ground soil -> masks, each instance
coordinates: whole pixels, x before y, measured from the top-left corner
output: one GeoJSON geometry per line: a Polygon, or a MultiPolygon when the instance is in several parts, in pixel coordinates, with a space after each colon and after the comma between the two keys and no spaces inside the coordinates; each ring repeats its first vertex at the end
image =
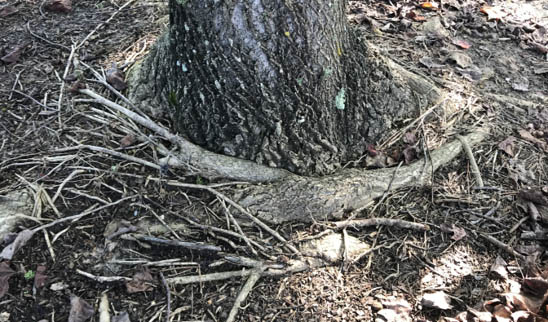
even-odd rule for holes
{"type": "MultiPolygon", "coordinates": [[[[504,18],[491,20],[479,10],[484,3],[473,1],[445,1],[442,10],[422,9],[407,1],[351,1],[348,7],[349,20],[363,31],[364,38],[409,70],[424,75],[463,101],[455,115],[436,114],[411,130],[428,147],[479,123],[491,125],[491,137],[473,151],[487,189],[478,190],[465,155],[437,172],[430,187],[412,187],[392,192],[356,216],[396,218],[428,224],[432,229],[424,233],[383,226],[346,231],[378,249],[358,261],[277,278],[260,280],[242,307],[237,321],[373,321],[380,302],[400,299],[409,304],[408,319],[435,321],[475,306],[504,292],[504,285],[489,271],[498,255],[506,260],[508,267],[521,267],[509,275],[517,281],[529,270],[546,270],[547,262],[543,241],[521,239],[521,232],[532,230],[527,203],[519,194],[526,188],[542,190],[548,183],[547,135],[548,131],[548,72],[546,31],[539,32],[541,26],[548,28],[548,8],[543,1],[508,1],[492,4],[503,8],[504,18]],[[537,251],[527,266],[481,236],[486,234],[514,248],[533,246],[537,251]],[[420,303],[422,294],[440,289],[451,296],[453,309],[424,308],[420,303]],[[510,136],[515,136],[511,152],[498,144],[510,136]],[[451,233],[453,225],[463,229],[467,236],[459,240],[451,233]],[[523,131],[534,134],[540,143],[523,136],[523,131]],[[402,16],[401,11],[411,8],[416,14],[402,16]]],[[[219,245],[225,251],[252,257],[243,241],[216,234],[209,229],[197,229],[182,218],[191,218],[207,225],[227,228],[225,214],[211,211],[217,200],[205,192],[175,188],[153,178],[165,178],[194,183],[208,183],[183,171],[152,171],[139,164],[97,152],[80,149],[58,150],[84,144],[110,148],[153,162],[158,159],[154,151],[141,142],[122,143],[136,128],[99,112],[102,107],[77,100],[83,96],[69,92],[77,79],[114,100],[112,93],[85,79],[93,76],[82,64],[75,68],[70,49],[91,35],[76,52],[78,59],[100,71],[116,63],[124,71],[145,54],[168,22],[166,2],[137,0],[122,8],[124,1],[73,1],[72,10],[65,13],[48,10],[47,1],[7,1],[0,4],[0,14],[7,6],[17,10],[0,18],[0,56],[8,55],[16,46],[23,46],[17,59],[0,64],[0,196],[17,189],[44,190],[51,198],[70,174],[81,169],[64,187],[55,204],[58,214],[45,202],[40,216],[52,219],[77,214],[94,205],[106,205],[127,196],[137,196],[69,224],[60,224],[34,236],[8,265],[18,273],[9,280],[9,291],[0,301],[0,313],[11,321],[67,321],[71,295],[76,295],[96,307],[102,293],[108,294],[112,313],[127,311],[132,321],[163,320],[167,305],[165,288],[157,278],[160,272],[169,277],[240,269],[214,254],[121,239],[113,252],[106,243],[109,227],[122,221],[149,228],[163,222],[184,223],[185,227],[170,234],[184,240],[219,245]],[[124,282],[99,282],[79,274],[77,270],[104,276],[130,276],[149,269],[155,279],[148,291],[130,293],[124,282]],[[178,264],[167,266],[112,263],[113,259],[156,261],[178,259],[178,264]],[[41,265],[46,266],[47,285],[35,289],[29,273],[41,265]],[[94,32],[90,32],[116,14],[108,23],[94,32]],[[71,66],[62,83],[67,63],[71,66]]],[[[170,307],[174,321],[225,319],[244,281],[236,279],[171,287],[170,307]]],[[[325,230],[324,222],[312,224],[289,223],[274,228],[287,239],[297,241],[325,230]]],[[[266,246],[272,256],[282,259],[287,255],[268,235],[250,224],[241,228],[266,246]]],[[[37,223],[23,220],[19,228],[34,228],[37,223]]],[[[398,153],[397,143],[386,153],[398,153]]]]}

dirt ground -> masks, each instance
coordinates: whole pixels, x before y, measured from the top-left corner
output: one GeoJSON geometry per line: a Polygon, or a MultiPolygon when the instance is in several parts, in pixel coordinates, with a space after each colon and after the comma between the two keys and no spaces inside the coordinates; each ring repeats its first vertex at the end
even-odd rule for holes
{"type": "MultiPolygon", "coordinates": [[[[422,232],[387,226],[350,228],[345,232],[369,244],[374,250],[358,261],[275,278],[261,278],[241,307],[236,321],[439,321],[471,309],[489,311],[487,300],[506,298],[532,277],[547,283],[548,169],[548,4],[544,1],[493,1],[488,9],[483,2],[454,0],[432,3],[436,8],[413,1],[349,1],[348,20],[362,30],[363,37],[400,65],[430,79],[463,104],[450,115],[435,111],[428,119],[409,130],[417,139],[417,151],[422,152],[479,124],[490,125],[490,138],[472,149],[485,186],[479,189],[466,154],[436,172],[431,186],[394,190],[356,216],[365,218],[376,217],[400,219],[429,225],[430,231],[422,232]],[[424,299],[435,293],[433,304],[424,299]]],[[[0,282],[10,286],[0,301],[0,321],[67,321],[71,308],[71,295],[81,298],[98,310],[101,296],[107,293],[112,314],[127,312],[131,321],[164,320],[169,307],[171,321],[225,321],[245,280],[234,278],[219,281],[170,286],[169,301],[161,277],[196,275],[242,269],[215,253],[153,243],[133,238],[107,238],[120,227],[139,227],[151,231],[167,223],[179,223],[156,236],[220,246],[224,252],[251,257],[244,241],[203,226],[228,228],[226,215],[211,210],[218,199],[204,191],[178,188],[167,184],[162,179],[201,184],[211,183],[182,171],[159,171],[84,146],[102,147],[154,162],[159,158],[146,142],[131,141],[138,127],[116,118],[116,113],[86,101],[72,90],[78,81],[115,101],[116,96],[95,82],[86,64],[98,70],[110,68],[115,62],[124,72],[148,51],[169,20],[165,1],[74,0],[70,12],[57,12],[48,6],[49,1],[6,1],[0,3],[0,196],[22,188],[31,192],[35,220],[22,220],[15,232],[36,227],[42,223],[92,210],[92,215],[53,226],[34,235],[10,262],[4,261],[15,273],[8,279],[0,276],[0,282]],[[96,276],[141,277],[132,287],[123,280],[98,281],[83,272],[96,276]],[[48,201],[58,193],[52,207],[48,201]],[[37,283],[36,276],[47,276],[37,283]]],[[[272,228],[295,243],[324,231],[327,223],[291,224],[272,228]]],[[[266,247],[262,258],[284,258],[288,255],[265,232],[251,225],[241,226],[243,232],[266,247]]],[[[546,298],[543,293],[534,313],[546,317],[546,298]]],[[[388,154],[399,152],[403,141],[384,151],[388,154]]],[[[491,310],[498,322],[504,315],[491,310]]],[[[159,121],[169,127],[169,119],[159,121]]],[[[89,320],[99,321],[98,313],[89,320]]]]}

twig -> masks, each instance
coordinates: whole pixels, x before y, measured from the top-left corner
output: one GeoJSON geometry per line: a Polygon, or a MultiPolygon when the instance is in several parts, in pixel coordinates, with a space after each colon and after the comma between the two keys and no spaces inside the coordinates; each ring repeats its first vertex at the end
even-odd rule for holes
{"type": "Polygon", "coordinates": [[[74,170],[69,176],[62,181],[52,199],[52,202],[55,203],[55,202],[61,193],[63,189],[63,188],[73,177],[77,175],[86,172],[83,170],[74,170]]]}
{"type": "Polygon", "coordinates": [[[46,109],[52,109],[42,103],[38,101],[32,97],[20,91],[13,89],[12,92],[14,92],[27,98],[46,109]]]}
{"type": "Polygon", "coordinates": [[[247,297],[251,291],[253,287],[261,277],[260,271],[255,271],[249,276],[246,282],[240,291],[238,295],[230,312],[226,321],[229,322],[233,322],[235,319],[241,304],[247,297]]]}
{"type": "Polygon", "coordinates": [[[432,106],[418,117],[414,120],[408,125],[393,135],[384,142],[378,146],[379,149],[385,149],[389,147],[402,137],[404,133],[405,133],[418,122],[421,121],[427,116],[435,109],[443,104],[444,104],[447,99],[448,98],[444,98],[443,100],[432,106]]]}
{"type": "Polygon", "coordinates": [[[277,239],[281,242],[285,244],[292,252],[296,254],[300,254],[300,252],[284,238],[271,228],[260,220],[255,217],[241,206],[223,194],[209,186],[203,185],[184,183],[172,180],[166,180],[168,181],[163,181],[165,184],[175,186],[193,189],[197,189],[204,190],[208,191],[234,207],[243,214],[245,215],[260,227],[268,232],[277,239]]]}
{"type": "Polygon", "coordinates": [[[169,287],[162,272],[160,270],[160,275],[163,286],[164,285],[166,292],[166,302],[167,300],[166,316],[165,321],[168,322],[170,321],[171,309],[171,296],[169,287]]]}
{"type": "Polygon", "coordinates": [[[71,48],[70,54],[66,65],[65,70],[61,79],[61,85],[60,89],[58,102],[57,106],[58,116],[58,121],[60,128],[62,128],[61,115],[61,108],[63,97],[64,90],[65,86],[65,80],[67,76],[70,69],[71,63],[75,53],[76,49],[74,45],[71,48]]]}
{"type": "Polygon", "coordinates": [[[480,172],[475,159],[471,150],[470,146],[466,140],[466,139],[459,135],[458,134],[457,138],[461,143],[466,154],[470,162],[472,173],[475,177],[477,183],[479,187],[483,187],[484,185],[480,172]]]}
{"type": "Polygon", "coordinates": [[[55,152],[64,152],[73,150],[84,149],[88,149],[96,152],[100,152],[118,157],[129,161],[138,163],[152,168],[157,170],[161,170],[161,166],[151,162],[132,156],[119,152],[108,149],[101,147],[89,145],[78,145],[78,146],[56,149],[55,152]]]}
{"type": "Polygon", "coordinates": [[[20,71],[16,74],[16,77],[13,85],[11,89],[10,93],[8,97],[8,101],[11,100],[12,96],[13,93],[16,87],[19,80],[21,74],[24,70],[24,69],[20,71]]]}
{"type": "Polygon", "coordinates": [[[491,236],[484,234],[480,234],[481,238],[482,237],[494,245],[500,248],[505,251],[511,255],[512,255],[523,260],[527,259],[526,258],[525,256],[517,252],[511,247],[509,245],[505,244],[491,236]]]}
{"type": "Polygon", "coordinates": [[[184,276],[168,278],[166,280],[168,284],[175,284],[180,285],[206,282],[229,279],[237,277],[245,277],[253,274],[259,272],[261,277],[267,276],[271,277],[278,276],[305,271],[307,270],[326,266],[326,262],[320,259],[311,257],[304,260],[294,260],[290,261],[289,265],[279,269],[279,264],[272,265],[263,263],[262,268],[264,270],[258,270],[257,268],[223,272],[189,276],[184,276]]]}
{"type": "Polygon", "coordinates": [[[382,225],[389,226],[397,227],[405,229],[409,229],[421,231],[429,231],[430,229],[428,225],[406,221],[398,219],[380,218],[370,218],[366,219],[359,219],[347,221],[347,220],[336,222],[331,223],[335,228],[340,229],[345,228],[350,226],[355,227],[362,227],[382,225]]]}
{"type": "Polygon", "coordinates": [[[96,208],[92,207],[92,208],[81,213],[77,215],[70,216],[58,219],[47,224],[34,228],[31,232],[35,233],[41,230],[45,229],[63,222],[70,221],[75,221],[81,218],[89,215],[96,212],[118,204],[129,199],[137,197],[137,195],[127,197],[123,198],[116,201],[100,207],[96,208]]]}
{"type": "Polygon", "coordinates": [[[101,28],[107,24],[122,10],[127,6],[135,1],[136,0],[130,0],[123,5],[115,12],[105,21],[96,26],[80,43],[76,46],[76,49],[79,49],[91,36],[101,28]]]}
{"type": "Polygon", "coordinates": [[[49,44],[66,50],[70,51],[70,48],[61,44],[58,44],[49,40],[34,33],[32,31],[30,28],[30,21],[28,21],[26,27],[27,27],[27,31],[34,37],[39,39],[49,44]]]}
{"type": "Polygon", "coordinates": [[[221,247],[194,242],[186,242],[174,240],[168,240],[149,236],[139,235],[134,234],[133,237],[139,240],[148,242],[156,244],[167,245],[173,246],[182,247],[194,250],[203,251],[219,252],[222,251],[221,247]]]}
{"type": "Polygon", "coordinates": [[[98,312],[99,310],[99,322],[110,322],[109,303],[107,293],[103,293],[101,297],[98,312]]]}
{"type": "Polygon", "coordinates": [[[245,242],[248,246],[253,254],[257,257],[258,254],[251,244],[248,237],[245,234],[242,230],[239,224],[234,217],[233,217],[228,208],[223,200],[220,201],[223,206],[227,215],[236,228],[239,233],[243,238],[245,242]]]}
{"type": "Polygon", "coordinates": [[[268,232],[282,243],[295,254],[301,254],[298,250],[274,230],[257,218],[250,213],[237,203],[232,200],[221,193],[207,186],[202,186],[207,188],[206,190],[214,194],[230,204],[237,209],[243,214],[245,215],[260,227],[268,232]]]}
{"type": "Polygon", "coordinates": [[[122,281],[126,282],[131,280],[133,279],[128,277],[122,276],[99,276],[83,271],[79,269],[76,269],[76,272],[81,275],[101,283],[110,282],[117,282],[122,281]]]}

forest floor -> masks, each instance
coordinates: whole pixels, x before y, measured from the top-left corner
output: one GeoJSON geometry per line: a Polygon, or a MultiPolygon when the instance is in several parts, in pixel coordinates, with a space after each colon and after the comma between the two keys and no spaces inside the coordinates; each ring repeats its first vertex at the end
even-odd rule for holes
{"type": "MultiPolygon", "coordinates": [[[[451,116],[434,111],[433,116],[409,129],[406,144],[416,142],[416,150],[436,145],[433,138],[449,138],[478,123],[490,125],[490,137],[472,150],[485,186],[479,189],[465,153],[436,172],[430,186],[395,190],[354,216],[361,218],[379,217],[408,220],[430,226],[425,233],[389,226],[349,228],[344,232],[361,240],[374,249],[358,261],[259,281],[241,307],[236,321],[434,321],[485,315],[489,321],[518,321],[518,315],[547,315],[548,263],[548,64],[548,6],[545,1],[494,1],[489,8],[479,1],[451,0],[421,4],[409,1],[349,1],[348,20],[362,31],[364,38],[406,69],[429,78],[463,103],[451,116]]],[[[83,96],[72,92],[78,80],[114,101],[113,93],[83,78],[94,78],[84,63],[97,70],[108,69],[114,63],[124,71],[145,54],[168,23],[166,1],[76,0],[69,11],[40,0],[8,0],[0,3],[0,204],[13,197],[10,192],[25,190],[31,195],[28,216],[13,229],[14,233],[87,211],[89,215],[40,230],[8,261],[0,262],[0,321],[66,321],[71,313],[73,321],[99,321],[99,314],[89,315],[79,298],[98,311],[102,294],[108,295],[110,311],[121,321],[163,321],[168,310],[172,321],[225,321],[245,280],[239,278],[171,286],[169,299],[161,279],[242,269],[217,254],[139,240],[129,234],[124,238],[112,237],[121,228],[159,229],[178,222],[155,236],[216,245],[225,252],[253,258],[244,241],[211,229],[232,227],[225,215],[211,210],[220,201],[206,191],[172,187],[161,180],[168,179],[197,184],[212,183],[179,170],[166,173],[86,147],[91,146],[114,150],[153,162],[158,158],[145,142],[134,141],[134,128],[114,117],[116,113],[81,100],[83,96]],[[199,228],[187,220],[197,214],[209,228],[199,228]],[[116,278],[101,281],[90,275],[116,278]]],[[[295,244],[325,230],[325,222],[310,224],[287,223],[273,228],[295,244]]],[[[271,238],[255,226],[243,224],[242,231],[282,261],[286,257],[271,238]]],[[[6,234],[0,244],[2,248],[11,242],[15,234],[6,234]]],[[[401,154],[396,147],[384,154],[401,154]]]]}

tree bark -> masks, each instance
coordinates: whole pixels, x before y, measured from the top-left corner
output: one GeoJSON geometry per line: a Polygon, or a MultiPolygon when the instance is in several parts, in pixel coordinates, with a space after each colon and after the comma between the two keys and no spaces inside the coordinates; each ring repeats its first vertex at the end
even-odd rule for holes
{"type": "Polygon", "coordinates": [[[415,117],[421,108],[440,99],[439,93],[432,84],[401,69],[358,38],[355,31],[345,22],[345,0],[320,1],[286,0],[239,0],[229,1],[207,0],[170,0],[170,20],[171,26],[134,75],[132,99],[147,104],[168,106],[178,131],[193,142],[214,152],[249,160],[275,168],[283,168],[300,175],[322,175],[332,173],[347,162],[362,155],[368,143],[374,143],[403,120],[415,117]]]}

